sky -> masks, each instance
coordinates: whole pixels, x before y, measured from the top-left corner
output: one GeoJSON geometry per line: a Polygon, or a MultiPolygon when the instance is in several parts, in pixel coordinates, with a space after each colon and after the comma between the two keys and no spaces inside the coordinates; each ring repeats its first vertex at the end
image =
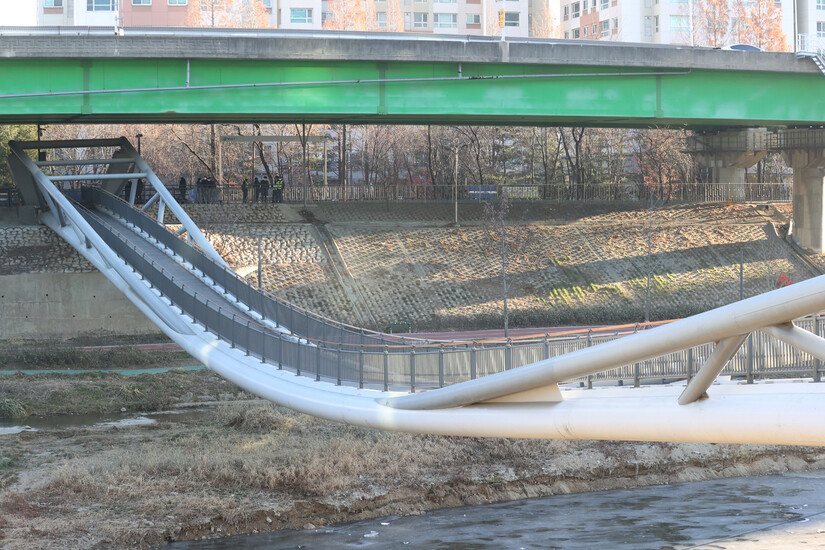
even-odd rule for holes
{"type": "Polygon", "coordinates": [[[36,0],[0,0],[0,26],[36,26],[36,0]]]}

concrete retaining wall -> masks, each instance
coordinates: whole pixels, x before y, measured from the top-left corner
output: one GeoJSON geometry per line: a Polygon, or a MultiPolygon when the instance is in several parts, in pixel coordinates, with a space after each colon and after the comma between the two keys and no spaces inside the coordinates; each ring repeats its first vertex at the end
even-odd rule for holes
{"type": "Polygon", "coordinates": [[[57,272],[0,275],[0,339],[19,338],[33,339],[52,338],[64,339],[87,335],[124,334],[157,334],[161,332],[99,272],[71,273],[57,272]]]}

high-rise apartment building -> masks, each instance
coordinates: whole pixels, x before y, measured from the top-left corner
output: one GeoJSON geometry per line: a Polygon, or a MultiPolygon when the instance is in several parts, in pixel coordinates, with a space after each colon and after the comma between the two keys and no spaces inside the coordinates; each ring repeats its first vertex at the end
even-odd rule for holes
{"type": "MultiPolygon", "coordinates": [[[[420,33],[500,36],[503,30],[505,37],[527,37],[537,33],[541,36],[556,36],[559,19],[559,0],[352,0],[372,3],[365,11],[371,20],[365,23],[367,30],[395,30],[420,33]],[[533,29],[535,22],[539,22],[537,30],[533,29]]],[[[194,26],[200,25],[211,26],[208,21],[212,4],[219,4],[221,0],[15,0],[15,11],[35,11],[30,19],[42,26],[194,26]]],[[[247,0],[246,13],[255,12],[254,23],[243,20],[246,16],[238,15],[239,26],[262,26],[285,29],[322,30],[324,22],[335,17],[328,0],[247,0]]],[[[236,9],[243,3],[235,3],[236,9]]],[[[231,26],[223,23],[215,26],[231,26]]]]}
{"type": "MultiPolygon", "coordinates": [[[[708,45],[708,25],[714,24],[703,13],[704,0],[560,0],[562,37],[572,39],[605,40],[628,42],[688,45],[708,45]]],[[[781,15],[781,28],[786,38],[786,49],[792,49],[795,34],[808,32],[810,36],[815,36],[818,20],[814,21],[809,14],[818,12],[822,18],[821,35],[825,38],[825,0],[773,0],[773,4],[781,15]]],[[[716,34],[717,46],[743,42],[737,31],[738,25],[734,0],[731,0],[726,27],[721,34],[716,34]]],[[[744,3],[745,9],[750,9],[755,2],[744,3]]]]}

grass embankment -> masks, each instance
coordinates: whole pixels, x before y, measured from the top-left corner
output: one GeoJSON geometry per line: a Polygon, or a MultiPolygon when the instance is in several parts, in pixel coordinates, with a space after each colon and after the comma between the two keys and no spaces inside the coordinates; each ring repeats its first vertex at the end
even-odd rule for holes
{"type": "Polygon", "coordinates": [[[386,515],[415,514],[438,508],[519,499],[545,495],[825,467],[825,453],[820,449],[786,447],[460,438],[391,433],[340,425],[299,414],[269,404],[231,403],[179,424],[166,422],[150,427],[125,429],[46,430],[6,436],[0,458],[0,546],[19,549],[152,547],[173,541],[286,528],[307,528],[386,515]]]}
{"type": "MultiPolygon", "coordinates": [[[[24,418],[31,414],[41,416],[129,411],[150,411],[161,410],[190,396],[190,401],[197,396],[217,396],[218,393],[236,393],[238,388],[209,372],[172,371],[164,374],[129,376],[106,372],[78,374],[50,373],[0,376],[0,418],[24,418]]],[[[184,352],[145,351],[129,346],[97,350],[87,350],[41,346],[37,348],[7,348],[0,352],[0,370],[24,370],[57,369],[65,370],[132,369],[189,366],[196,362],[184,352]]]]}

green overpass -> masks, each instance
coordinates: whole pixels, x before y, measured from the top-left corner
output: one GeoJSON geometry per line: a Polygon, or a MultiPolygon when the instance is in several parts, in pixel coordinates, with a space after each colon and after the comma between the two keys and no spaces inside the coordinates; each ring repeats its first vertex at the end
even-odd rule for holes
{"type": "Polygon", "coordinates": [[[552,125],[639,127],[673,126],[700,129],[740,127],[807,127],[825,124],[825,77],[810,59],[800,59],[789,53],[722,51],[713,49],[572,41],[520,40],[504,42],[482,37],[441,37],[408,35],[290,34],[273,31],[232,32],[186,29],[151,34],[126,28],[123,35],[45,36],[0,35],[0,123],[118,123],[257,122],[552,125]]]}

